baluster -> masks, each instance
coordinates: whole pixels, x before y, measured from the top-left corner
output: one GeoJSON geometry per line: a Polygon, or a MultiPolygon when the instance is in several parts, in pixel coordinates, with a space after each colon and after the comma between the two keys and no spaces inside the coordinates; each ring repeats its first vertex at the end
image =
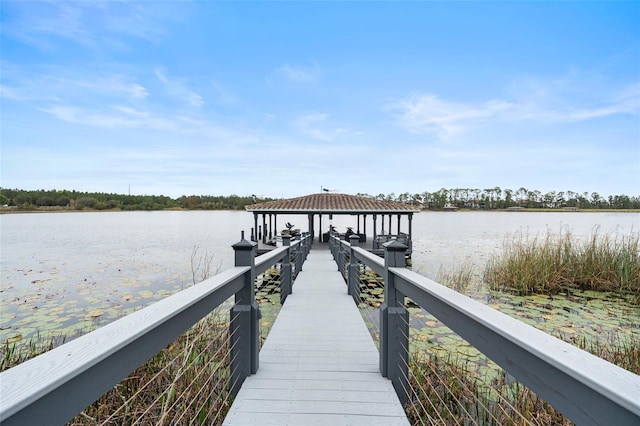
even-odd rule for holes
{"type": "Polygon", "coordinates": [[[359,290],[359,265],[357,260],[355,256],[355,252],[354,248],[357,248],[359,245],[359,235],[351,235],[349,239],[351,247],[350,248],[350,259],[348,275],[348,294],[357,302],[359,290]]]}
{"type": "Polygon", "coordinates": [[[292,291],[292,269],[290,261],[291,251],[291,235],[283,235],[282,238],[283,242],[283,246],[287,249],[282,263],[281,272],[281,294],[280,298],[281,300],[281,304],[284,304],[287,297],[292,291]]]}

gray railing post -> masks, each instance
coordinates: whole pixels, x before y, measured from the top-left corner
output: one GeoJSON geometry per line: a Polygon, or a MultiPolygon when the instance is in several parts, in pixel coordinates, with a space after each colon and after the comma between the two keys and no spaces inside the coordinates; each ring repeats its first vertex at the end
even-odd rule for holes
{"type": "Polygon", "coordinates": [[[305,235],[300,241],[300,243],[296,246],[295,267],[295,276],[297,277],[302,270],[302,266],[305,258],[305,252],[307,239],[305,235]]]}
{"type": "Polygon", "coordinates": [[[290,260],[291,252],[291,235],[282,235],[283,245],[287,250],[282,263],[281,272],[281,297],[280,295],[281,304],[284,304],[287,297],[292,291],[292,269],[290,260]]]}
{"type": "Polygon", "coordinates": [[[330,233],[329,238],[329,249],[335,261],[336,257],[336,254],[334,248],[335,247],[334,242],[333,236],[330,233]]]}
{"type": "Polygon", "coordinates": [[[255,299],[255,291],[254,287],[255,277],[255,250],[256,244],[245,240],[243,234],[243,239],[232,246],[235,252],[235,266],[248,266],[252,267],[245,275],[243,289],[235,294],[235,305],[231,310],[230,334],[231,360],[231,393],[235,397],[246,377],[257,372],[259,365],[259,306],[255,299]]]}
{"type": "Polygon", "coordinates": [[[303,247],[304,247],[303,251],[304,257],[303,261],[306,261],[308,253],[309,253],[313,241],[313,237],[312,237],[310,232],[306,232],[304,236],[304,243],[303,247]]]}
{"type": "Polygon", "coordinates": [[[394,240],[383,245],[385,249],[384,296],[384,302],[380,308],[380,371],[383,376],[389,378],[392,382],[400,401],[404,404],[407,400],[408,378],[408,343],[409,330],[408,323],[409,319],[408,312],[404,307],[404,295],[396,290],[394,276],[390,273],[389,268],[396,267],[405,267],[405,253],[408,247],[394,240]]]}
{"type": "Polygon", "coordinates": [[[348,275],[348,294],[357,302],[359,290],[359,265],[358,261],[355,256],[354,252],[354,248],[357,248],[359,245],[359,235],[351,235],[349,239],[351,247],[350,250],[350,259],[348,275]]]}
{"type": "Polygon", "coordinates": [[[344,277],[344,263],[345,253],[344,246],[341,241],[342,241],[342,237],[340,240],[336,241],[337,245],[338,254],[336,260],[338,264],[338,270],[344,277]]]}

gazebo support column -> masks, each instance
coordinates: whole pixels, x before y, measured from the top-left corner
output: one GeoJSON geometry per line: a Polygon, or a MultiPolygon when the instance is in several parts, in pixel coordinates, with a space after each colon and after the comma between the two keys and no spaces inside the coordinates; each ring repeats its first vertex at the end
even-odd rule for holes
{"type": "Polygon", "coordinates": [[[257,242],[259,238],[258,233],[258,214],[256,213],[253,214],[254,218],[254,226],[251,238],[253,240],[251,241],[257,242]]]}
{"type": "Polygon", "coordinates": [[[373,234],[372,249],[377,249],[376,245],[377,235],[377,223],[376,225],[377,219],[377,215],[375,214],[373,214],[373,234]]]}
{"type": "Polygon", "coordinates": [[[311,235],[311,240],[313,241],[315,235],[314,226],[314,215],[312,214],[308,214],[308,229],[311,235]]]}
{"type": "Polygon", "coordinates": [[[367,220],[367,214],[363,215],[363,233],[366,237],[367,231],[367,223],[366,218],[367,220]]]}
{"type": "Polygon", "coordinates": [[[409,236],[409,250],[413,251],[412,250],[412,223],[413,213],[409,213],[408,216],[409,226],[408,230],[409,236]]]}

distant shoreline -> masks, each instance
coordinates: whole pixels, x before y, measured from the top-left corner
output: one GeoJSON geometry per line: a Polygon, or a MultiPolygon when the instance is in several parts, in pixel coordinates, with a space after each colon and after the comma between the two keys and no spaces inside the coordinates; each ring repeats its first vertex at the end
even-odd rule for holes
{"type": "MultiPolygon", "coordinates": [[[[188,209],[180,207],[175,207],[163,209],[137,209],[125,210],[116,208],[114,209],[93,209],[85,208],[80,210],[71,208],[61,207],[39,207],[31,209],[21,209],[13,207],[0,207],[0,215],[5,214],[53,213],[89,213],[116,212],[147,212],[172,211],[245,211],[234,209],[188,209]]],[[[435,212],[462,213],[475,213],[498,212],[512,213],[516,212],[537,213],[640,213],[640,209],[588,209],[566,208],[555,209],[553,208],[528,208],[486,209],[475,209],[461,208],[456,210],[438,209],[424,209],[419,211],[425,213],[435,212]]]]}

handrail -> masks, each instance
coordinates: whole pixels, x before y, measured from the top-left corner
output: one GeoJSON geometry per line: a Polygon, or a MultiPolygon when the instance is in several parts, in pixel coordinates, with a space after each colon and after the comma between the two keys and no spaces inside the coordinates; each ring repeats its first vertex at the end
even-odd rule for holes
{"type": "MultiPolygon", "coordinates": [[[[397,343],[408,336],[408,330],[400,330],[408,326],[406,320],[398,320],[393,317],[409,315],[399,302],[406,296],[433,315],[446,325],[577,424],[601,424],[634,425],[640,424],[640,376],[634,374],[535,328],[405,268],[399,256],[394,257],[394,253],[403,252],[407,247],[395,242],[385,244],[385,264],[382,275],[385,279],[385,302],[381,308],[381,372],[395,382],[403,381],[403,377],[394,377],[398,373],[407,377],[406,372],[398,372],[398,365],[390,365],[407,356],[408,342],[397,343]]],[[[361,248],[351,247],[351,262],[358,260],[375,270],[381,266],[379,260],[371,261],[374,257],[363,254],[361,248]]],[[[405,398],[403,384],[393,384],[401,399],[405,398]]],[[[343,248],[350,244],[338,240],[343,248]]]]}
{"type": "MultiPolygon", "coordinates": [[[[44,424],[63,424],[81,411],[196,323],[235,294],[237,302],[249,306],[255,303],[255,299],[246,300],[246,295],[253,295],[254,278],[258,269],[265,270],[289,255],[291,247],[297,250],[307,249],[307,237],[302,241],[297,241],[294,246],[275,250],[273,254],[257,257],[258,268],[253,265],[255,245],[244,240],[234,246],[236,253],[236,266],[200,283],[179,292],[32,359],[0,373],[0,424],[5,425],[44,424]],[[239,262],[238,254],[243,251],[250,255],[239,262]]],[[[257,314],[236,304],[231,313],[232,328],[249,327],[234,335],[240,342],[231,347],[255,348],[248,340],[257,337],[257,314]],[[249,313],[250,321],[242,317],[243,311],[249,313]]],[[[238,387],[252,368],[241,366],[232,370],[241,372],[233,385],[238,387]]],[[[257,362],[247,350],[243,357],[239,357],[238,363],[257,362]]]]}
{"type": "Polygon", "coordinates": [[[279,247],[268,252],[260,256],[256,257],[255,265],[255,269],[256,275],[263,273],[273,265],[280,262],[284,257],[287,252],[287,247],[279,247]]]}
{"type": "Polygon", "coordinates": [[[242,288],[242,276],[249,271],[250,267],[234,267],[216,276],[168,297],[32,359],[18,365],[0,374],[0,386],[2,396],[0,404],[0,421],[3,425],[35,424],[47,422],[58,424],[65,422],[89,405],[133,370],[174,340],[191,326],[242,288]],[[36,419],[41,416],[42,422],[36,419]]]}
{"type": "Polygon", "coordinates": [[[380,276],[383,276],[384,272],[384,259],[383,259],[361,247],[353,248],[354,257],[364,263],[380,276]]]}

